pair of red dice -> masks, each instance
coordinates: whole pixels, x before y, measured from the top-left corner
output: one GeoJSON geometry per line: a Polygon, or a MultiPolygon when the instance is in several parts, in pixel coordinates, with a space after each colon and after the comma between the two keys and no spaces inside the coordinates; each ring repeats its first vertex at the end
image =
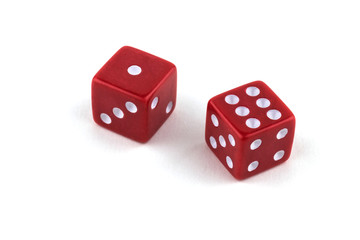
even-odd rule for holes
{"type": "MultiPolygon", "coordinates": [[[[207,109],[205,139],[209,147],[233,176],[238,179],[244,179],[275,166],[287,160],[290,156],[295,130],[295,117],[289,109],[271,89],[264,82],[257,81],[242,86],[221,94],[209,100],[207,109]]],[[[176,104],[177,72],[175,65],[163,59],[137,49],[127,46],[120,49],[98,72],[92,80],[92,107],[94,121],[100,125],[119,134],[140,142],[146,142],[153,136],[174,110],[176,104]]]]}

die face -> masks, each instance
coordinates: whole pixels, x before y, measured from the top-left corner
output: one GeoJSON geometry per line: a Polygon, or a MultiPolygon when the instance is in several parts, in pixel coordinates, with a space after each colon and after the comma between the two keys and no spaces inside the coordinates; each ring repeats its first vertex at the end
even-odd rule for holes
{"type": "Polygon", "coordinates": [[[243,144],[243,149],[240,162],[241,166],[237,176],[238,179],[243,179],[257,174],[280,164],[289,159],[291,153],[295,131],[295,117],[290,117],[279,124],[275,124],[263,131],[261,131],[254,135],[248,138],[245,138],[243,144]]]}
{"type": "Polygon", "coordinates": [[[146,142],[153,136],[174,110],[176,103],[177,73],[176,68],[173,64],[154,56],[130,47],[123,47],[113,56],[95,76],[92,82],[92,101],[93,117],[95,122],[104,127],[131,139],[141,142],[146,142]],[[128,69],[124,67],[135,61],[143,68],[128,69]],[[122,69],[121,74],[119,69],[122,69]]]}
{"type": "Polygon", "coordinates": [[[155,134],[156,132],[168,118],[174,110],[176,105],[177,85],[177,72],[175,68],[168,77],[166,81],[165,81],[155,89],[154,93],[147,99],[146,107],[147,111],[148,125],[148,132],[149,138],[155,134]]]}
{"type": "Polygon", "coordinates": [[[160,83],[166,79],[169,74],[175,69],[175,65],[165,60],[135,48],[125,46],[112,56],[108,62],[101,68],[95,76],[98,79],[108,83],[135,95],[144,97],[150,94],[160,83]]]}
{"type": "Polygon", "coordinates": [[[205,140],[208,146],[211,150],[217,157],[224,166],[233,176],[237,178],[241,171],[241,154],[243,151],[244,142],[241,135],[237,131],[228,121],[227,119],[223,117],[222,113],[218,110],[214,108],[213,104],[209,101],[207,109],[206,123],[205,136],[205,140]]]}
{"type": "Polygon", "coordinates": [[[290,110],[272,90],[262,81],[256,81],[231,90],[216,96],[210,100],[218,110],[220,109],[225,118],[234,126],[243,137],[250,136],[266,129],[276,124],[278,124],[294,116],[290,110]]]}
{"type": "MultiPolygon", "coordinates": [[[[234,177],[238,179],[244,179],[266,170],[279,164],[287,160],[290,156],[295,130],[295,117],[287,107],[267,85],[260,81],[256,81],[231,90],[216,96],[209,101],[208,106],[206,129],[206,141],[209,147],[234,177]],[[219,130],[221,132],[232,131],[236,142],[234,149],[219,150],[213,147],[210,139],[211,135],[219,134],[216,129],[220,127],[220,122],[227,127],[219,130]],[[230,158],[232,167],[227,166],[230,158]],[[211,116],[216,114],[216,119],[211,116]]],[[[218,146],[220,141],[217,141],[218,146]]]]}
{"type": "Polygon", "coordinates": [[[111,85],[93,78],[92,87],[92,105],[94,121],[101,126],[124,136],[137,141],[144,142],[148,140],[148,126],[146,114],[146,103],[143,99],[133,95],[129,95],[125,92],[111,85]]]}

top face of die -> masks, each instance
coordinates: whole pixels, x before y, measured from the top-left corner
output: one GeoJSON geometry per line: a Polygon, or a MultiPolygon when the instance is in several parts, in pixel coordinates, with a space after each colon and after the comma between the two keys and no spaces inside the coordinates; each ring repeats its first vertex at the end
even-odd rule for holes
{"type": "Polygon", "coordinates": [[[108,62],[104,65],[94,77],[102,81],[106,82],[119,88],[139,96],[145,96],[152,92],[172,71],[176,69],[175,65],[165,60],[145,52],[138,49],[127,46],[125,46],[112,56],[108,62]]]}
{"type": "MultiPolygon", "coordinates": [[[[294,115],[290,110],[272,90],[262,81],[256,81],[231,90],[216,96],[210,100],[210,104],[226,119],[243,136],[263,130],[273,125],[281,123],[285,120],[290,119],[294,119],[294,115]]],[[[214,125],[219,124],[216,120],[214,125]]]]}

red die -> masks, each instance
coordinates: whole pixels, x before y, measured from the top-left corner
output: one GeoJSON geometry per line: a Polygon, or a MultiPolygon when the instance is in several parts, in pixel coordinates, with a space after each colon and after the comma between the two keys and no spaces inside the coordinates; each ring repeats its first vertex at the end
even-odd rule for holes
{"type": "Polygon", "coordinates": [[[287,160],[290,155],[294,136],[295,126],[295,117],[289,109],[269,87],[264,83],[260,81],[255,81],[216,96],[209,101],[207,110],[205,139],[209,147],[233,176],[238,179],[243,179],[251,176],[275,166],[287,160]]]}
{"type": "Polygon", "coordinates": [[[175,65],[167,61],[137,49],[126,46],[120,49],[99,71],[94,77],[92,81],[92,103],[93,117],[95,122],[104,127],[113,131],[140,142],[146,142],[151,138],[166,120],[172,112],[176,103],[177,72],[175,65]]]}

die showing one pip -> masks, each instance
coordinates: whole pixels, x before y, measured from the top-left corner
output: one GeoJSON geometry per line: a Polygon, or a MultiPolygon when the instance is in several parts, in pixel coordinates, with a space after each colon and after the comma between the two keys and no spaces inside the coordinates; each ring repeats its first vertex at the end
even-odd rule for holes
{"type": "Polygon", "coordinates": [[[261,81],[255,81],[218,95],[209,100],[207,109],[205,139],[209,147],[233,176],[238,179],[243,179],[252,176],[282,163],[290,157],[294,137],[295,127],[295,117],[291,111],[269,87],[261,81]]]}
{"type": "Polygon", "coordinates": [[[97,73],[92,80],[92,108],[94,121],[100,125],[108,129],[127,137],[140,142],[146,142],[153,136],[174,110],[176,102],[177,74],[175,65],[163,59],[137,49],[126,46],[120,49],[97,73]]]}

